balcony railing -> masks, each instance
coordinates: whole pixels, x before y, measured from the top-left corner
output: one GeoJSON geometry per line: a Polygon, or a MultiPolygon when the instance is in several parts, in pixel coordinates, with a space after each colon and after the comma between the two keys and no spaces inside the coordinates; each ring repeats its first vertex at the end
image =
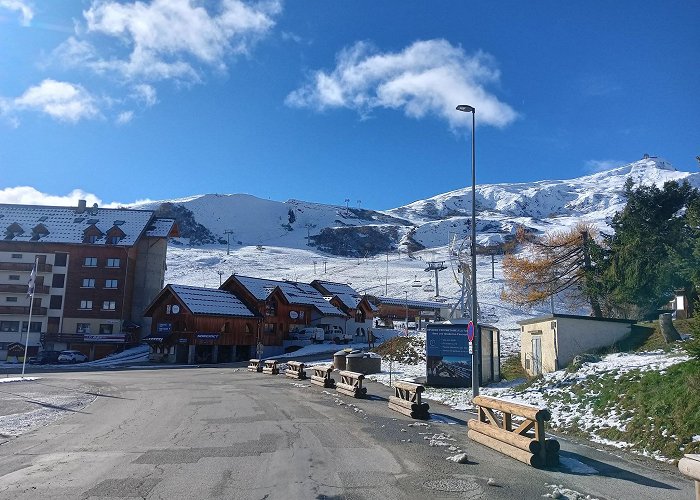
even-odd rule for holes
{"type": "MultiPolygon", "coordinates": [[[[24,271],[31,272],[35,264],[31,263],[4,262],[3,262],[0,262],[0,270],[5,271],[24,271]]],[[[37,269],[37,273],[47,273],[52,272],[52,264],[40,264],[37,269]]]]}
{"type": "MultiPolygon", "coordinates": [[[[30,311],[30,306],[0,306],[0,315],[28,315],[30,311]]],[[[46,316],[48,308],[44,307],[34,307],[32,311],[33,316],[46,316]]]]}
{"type": "MultiPolygon", "coordinates": [[[[0,284],[0,293],[13,293],[22,294],[27,292],[28,286],[25,284],[0,284]]],[[[50,293],[50,287],[43,285],[35,285],[35,294],[46,294],[50,293]]]]}
{"type": "Polygon", "coordinates": [[[46,342],[77,343],[84,343],[99,344],[100,342],[115,343],[122,343],[127,344],[138,343],[140,339],[138,333],[134,332],[124,332],[113,334],[72,333],[66,333],[57,332],[53,333],[41,333],[41,340],[42,344],[46,342]],[[105,340],[101,341],[99,337],[104,336],[105,340]],[[123,340],[119,339],[123,335],[123,340]]]}

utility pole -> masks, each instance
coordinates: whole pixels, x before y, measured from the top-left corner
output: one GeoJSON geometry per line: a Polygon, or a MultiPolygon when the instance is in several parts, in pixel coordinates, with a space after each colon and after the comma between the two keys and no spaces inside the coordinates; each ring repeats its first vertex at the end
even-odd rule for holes
{"type": "Polygon", "coordinates": [[[227,235],[227,255],[230,255],[230,236],[234,234],[233,230],[229,229],[228,229],[223,232],[227,235]]]}
{"type": "Polygon", "coordinates": [[[408,293],[409,292],[405,291],[405,333],[407,337],[408,335],[408,293]]]}
{"type": "Polygon", "coordinates": [[[388,282],[389,262],[389,253],[387,250],[386,259],[386,266],[385,285],[385,296],[388,296],[388,282]]]}
{"type": "Polygon", "coordinates": [[[225,273],[224,271],[220,270],[218,270],[217,273],[219,275],[220,281],[220,287],[222,284],[222,277],[225,273]]]}
{"type": "Polygon", "coordinates": [[[324,267],[324,274],[326,274],[327,270],[326,264],[327,266],[327,261],[325,260],[323,261],[324,267]]]}
{"type": "Polygon", "coordinates": [[[317,261],[314,260],[313,262],[314,268],[314,276],[316,273],[316,267],[317,261]]]}

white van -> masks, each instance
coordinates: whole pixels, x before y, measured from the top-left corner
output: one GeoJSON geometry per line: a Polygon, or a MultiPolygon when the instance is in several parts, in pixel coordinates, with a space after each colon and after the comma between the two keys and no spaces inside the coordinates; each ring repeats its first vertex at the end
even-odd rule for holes
{"type": "Polygon", "coordinates": [[[326,324],[324,325],[318,325],[323,327],[324,333],[324,337],[326,341],[332,341],[336,343],[349,343],[352,338],[350,335],[345,334],[342,328],[336,325],[330,325],[326,324]]]}
{"type": "Polygon", "coordinates": [[[290,338],[297,340],[310,340],[316,343],[322,343],[324,340],[324,331],[322,328],[314,327],[307,327],[294,332],[290,332],[290,338]]]}

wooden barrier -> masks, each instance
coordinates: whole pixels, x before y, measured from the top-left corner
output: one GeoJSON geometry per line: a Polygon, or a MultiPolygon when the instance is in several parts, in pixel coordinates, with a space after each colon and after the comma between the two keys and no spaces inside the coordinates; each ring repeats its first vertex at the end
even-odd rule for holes
{"type": "Polygon", "coordinates": [[[429,404],[421,402],[421,395],[424,391],[424,386],[408,382],[398,381],[394,383],[395,396],[389,396],[389,401],[388,405],[390,409],[416,419],[429,419],[429,404]]]}
{"type": "Polygon", "coordinates": [[[339,374],[341,378],[340,382],[336,383],[336,391],[349,396],[357,398],[361,398],[365,396],[367,392],[366,388],[361,386],[364,379],[364,375],[360,373],[347,371],[340,371],[339,374]]]}
{"type": "Polygon", "coordinates": [[[251,359],[249,360],[248,371],[262,372],[263,368],[262,363],[262,361],[258,359],[251,359]]]}
{"type": "Polygon", "coordinates": [[[263,373],[268,374],[275,375],[279,374],[279,370],[277,364],[277,360],[265,360],[264,362],[264,366],[262,370],[263,373]]]}
{"type": "Polygon", "coordinates": [[[700,500],[700,454],[687,454],[679,461],[678,465],[679,471],[695,481],[695,492],[696,500],[700,500]]]}
{"type": "Polygon", "coordinates": [[[293,361],[289,361],[287,364],[287,368],[285,371],[285,375],[288,377],[300,380],[305,380],[307,377],[305,371],[305,367],[304,363],[293,361]]]}
{"type": "Polygon", "coordinates": [[[551,419],[551,414],[548,409],[515,403],[500,399],[483,396],[476,396],[473,401],[478,410],[478,419],[468,421],[468,435],[471,439],[535,467],[553,466],[559,463],[559,442],[553,439],[545,439],[545,422],[551,419]],[[524,422],[514,428],[513,415],[524,418],[524,422]],[[497,416],[494,411],[502,412],[502,417],[497,416]]]}
{"type": "Polygon", "coordinates": [[[321,386],[325,388],[335,388],[335,380],[331,376],[333,372],[333,365],[318,365],[311,367],[314,373],[310,378],[311,383],[317,385],[321,386]]]}

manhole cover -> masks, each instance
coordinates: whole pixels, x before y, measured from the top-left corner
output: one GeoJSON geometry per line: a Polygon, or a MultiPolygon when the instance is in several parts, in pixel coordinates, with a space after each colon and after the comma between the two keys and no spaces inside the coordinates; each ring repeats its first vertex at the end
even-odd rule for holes
{"type": "Polygon", "coordinates": [[[434,480],[423,483],[424,488],[437,491],[450,492],[473,492],[478,493],[481,491],[481,487],[477,483],[470,481],[459,479],[451,478],[449,479],[434,480]]]}

